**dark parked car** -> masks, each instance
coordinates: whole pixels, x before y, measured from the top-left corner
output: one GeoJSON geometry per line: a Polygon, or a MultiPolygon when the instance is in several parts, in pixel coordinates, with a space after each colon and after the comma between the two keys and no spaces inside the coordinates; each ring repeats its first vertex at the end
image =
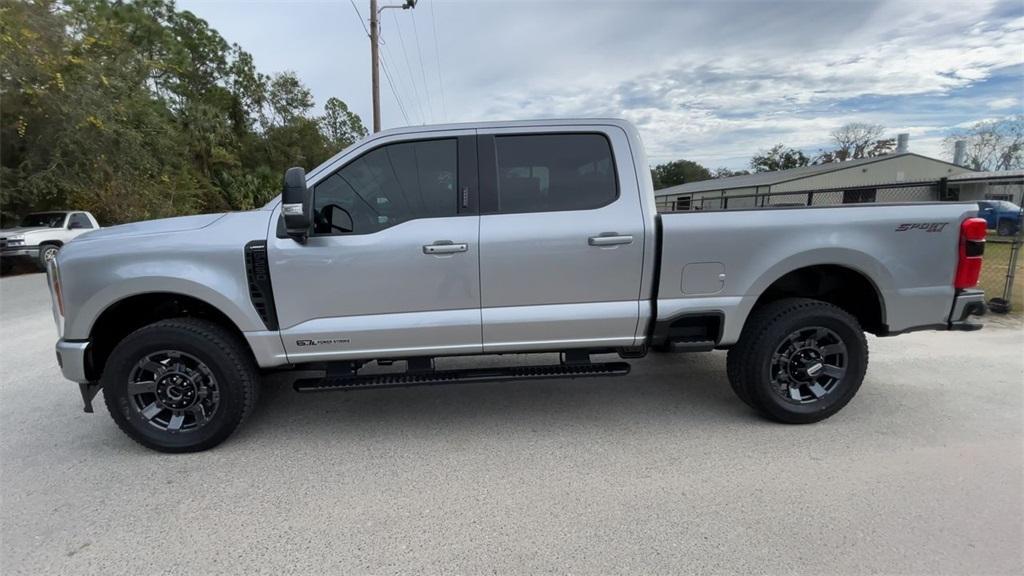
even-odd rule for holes
{"type": "Polygon", "coordinates": [[[987,228],[996,230],[999,235],[1004,236],[1015,235],[1021,230],[1022,220],[1022,208],[1011,202],[1002,200],[986,200],[978,202],[979,208],[978,216],[986,220],[987,228]]]}

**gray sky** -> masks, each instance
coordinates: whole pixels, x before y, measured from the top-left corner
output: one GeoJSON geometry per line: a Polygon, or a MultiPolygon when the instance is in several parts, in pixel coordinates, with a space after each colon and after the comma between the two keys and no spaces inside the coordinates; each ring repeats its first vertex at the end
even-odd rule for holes
{"type": "MultiPolygon", "coordinates": [[[[829,130],[852,120],[883,123],[891,134],[910,132],[912,151],[942,157],[941,140],[953,127],[1024,111],[1024,2],[862,1],[705,1],[701,2],[477,0],[473,2],[421,0],[415,10],[385,10],[381,19],[385,61],[408,122],[382,73],[383,127],[439,122],[581,116],[624,116],[638,125],[653,163],[685,157],[712,167],[744,168],[751,155],[780,141],[813,154],[827,144],[829,130]]],[[[371,122],[369,43],[350,0],[250,1],[179,0],[179,6],[205,19],[227,39],[252,53],[261,72],[295,71],[321,104],[333,95],[349,103],[369,127],[371,122]]],[[[368,17],[368,0],[354,0],[364,19],[368,17]]]]}

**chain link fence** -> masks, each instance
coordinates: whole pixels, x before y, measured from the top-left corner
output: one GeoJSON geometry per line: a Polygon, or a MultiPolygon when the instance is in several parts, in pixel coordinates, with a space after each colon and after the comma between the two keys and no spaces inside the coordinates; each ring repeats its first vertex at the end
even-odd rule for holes
{"type": "Polygon", "coordinates": [[[693,193],[657,198],[658,212],[750,209],[760,208],[812,206],[829,206],[866,203],[904,203],[936,201],[942,199],[944,189],[938,182],[920,182],[843,188],[835,189],[802,191],[748,192],[743,189],[693,193]]]}
{"type": "Polygon", "coordinates": [[[983,289],[989,299],[989,307],[992,312],[1020,314],[1024,313],[1024,261],[1019,257],[1023,241],[1022,233],[1019,229],[1014,236],[1000,236],[994,231],[990,231],[987,238],[983,264],[978,287],[983,289]]]}

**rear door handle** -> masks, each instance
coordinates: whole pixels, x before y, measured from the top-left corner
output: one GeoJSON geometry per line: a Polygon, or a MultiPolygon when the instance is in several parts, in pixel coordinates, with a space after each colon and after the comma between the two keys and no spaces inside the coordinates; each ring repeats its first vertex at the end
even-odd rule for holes
{"type": "Polygon", "coordinates": [[[588,244],[591,246],[598,246],[598,247],[628,244],[632,243],[633,239],[633,235],[619,235],[615,233],[603,233],[597,236],[593,236],[588,239],[588,244]]]}
{"type": "Polygon", "coordinates": [[[423,253],[429,255],[448,254],[464,252],[468,251],[468,244],[464,243],[455,243],[446,240],[444,241],[438,241],[432,244],[422,246],[423,253]]]}

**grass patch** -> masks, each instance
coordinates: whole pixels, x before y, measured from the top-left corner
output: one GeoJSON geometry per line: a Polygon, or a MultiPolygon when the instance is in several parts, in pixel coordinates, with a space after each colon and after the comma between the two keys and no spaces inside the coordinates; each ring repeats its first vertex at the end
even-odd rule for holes
{"type": "MultiPolygon", "coordinates": [[[[979,287],[985,291],[986,299],[1002,297],[1008,272],[1012,245],[1010,241],[990,236],[986,243],[984,261],[979,281],[979,287]]],[[[1011,297],[1012,309],[1011,313],[1017,315],[1024,314],[1024,255],[1018,254],[1011,297]]]]}

